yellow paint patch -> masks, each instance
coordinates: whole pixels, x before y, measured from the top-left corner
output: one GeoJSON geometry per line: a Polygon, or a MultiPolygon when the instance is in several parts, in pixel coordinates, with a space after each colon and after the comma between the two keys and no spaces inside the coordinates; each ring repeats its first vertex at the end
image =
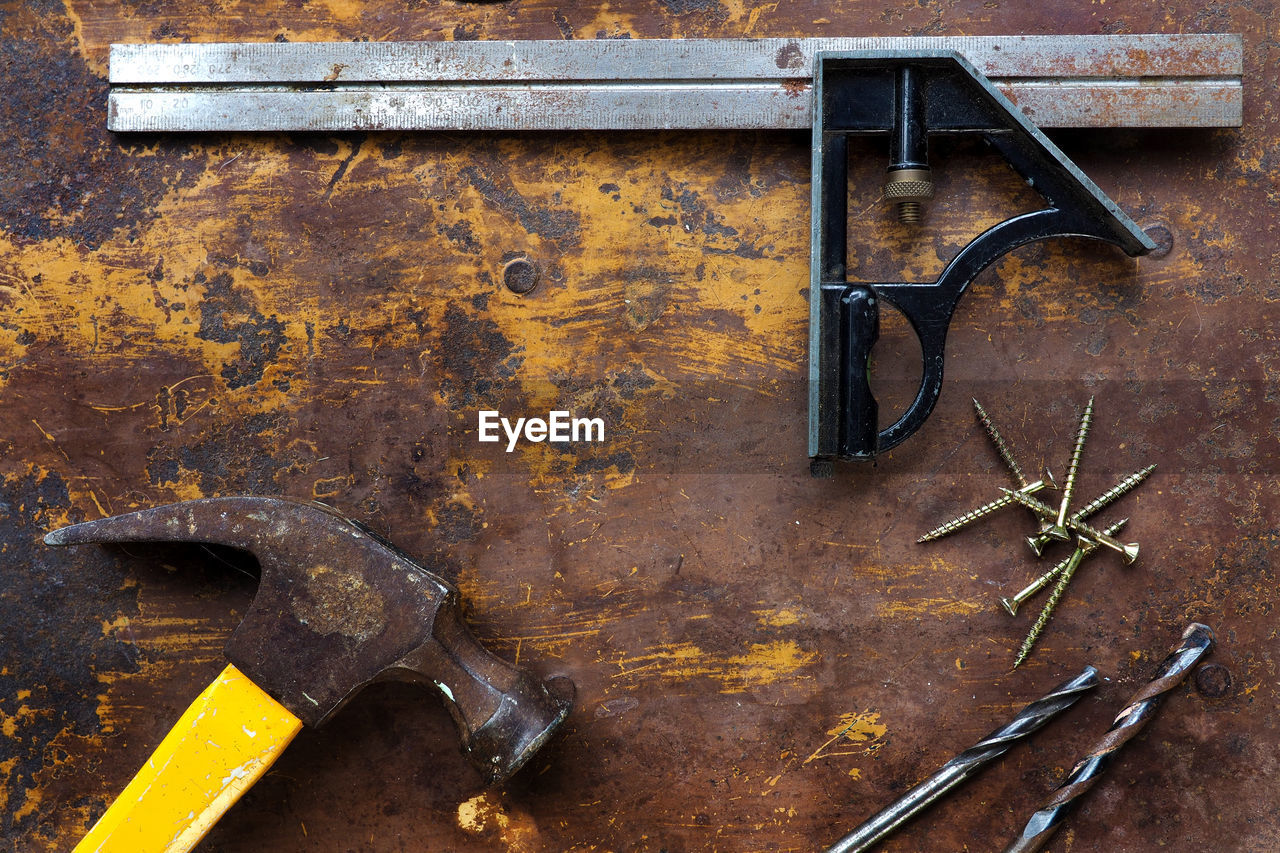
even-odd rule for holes
{"type": "Polygon", "coordinates": [[[498,828],[505,828],[508,823],[508,819],[498,806],[488,801],[486,794],[482,793],[460,804],[457,813],[459,827],[465,831],[473,833],[479,833],[484,831],[491,820],[498,828]]]}
{"type": "Polygon", "coordinates": [[[866,712],[859,714],[846,713],[842,715],[839,724],[826,732],[831,736],[842,737],[854,743],[864,743],[881,738],[887,733],[887,726],[880,723],[880,714],[873,712],[866,712]]]}
{"type": "Polygon", "coordinates": [[[930,615],[935,616],[964,616],[976,614],[985,609],[985,605],[976,600],[941,598],[907,598],[886,603],[879,611],[880,616],[887,618],[897,618],[908,616],[930,615]]]}
{"type": "MultiPolygon", "coordinates": [[[[801,764],[807,764],[819,758],[856,755],[861,756],[872,754],[880,748],[888,726],[880,722],[880,713],[868,711],[860,713],[843,713],[837,723],[826,731],[827,739],[801,764]]],[[[860,771],[854,768],[849,775],[859,779],[860,771]]]]}
{"type": "Polygon", "coordinates": [[[798,611],[787,608],[783,608],[775,610],[757,610],[753,612],[762,626],[771,627],[784,627],[801,623],[805,617],[798,611]]]}
{"type": "Polygon", "coordinates": [[[486,794],[482,793],[460,804],[457,813],[458,826],[466,832],[477,834],[496,829],[499,839],[508,853],[532,853],[542,848],[539,830],[532,816],[519,811],[509,812],[503,805],[489,801],[486,794]]]}
{"type": "Polygon", "coordinates": [[[817,652],[804,650],[795,641],[779,641],[771,643],[752,644],[744,654],[718,657],[690,643],[660,646],[647,654],[617,660],[620,671],[614,678],[654,677],[668,682],[682,682],[701,676],[720,682],[720,692],[726,694],[745,692],[756,687],[773,684],[792,677],[803,678],[808,676],[796,673],[818,661],[820,656],[817,652]]]}
{"type": "Polygon", "coordinates": [[[128,616],[122,615],[111,621],[104,620],[101,622],[103,636],[110,636],[116,632],[124,629],[128,629],[130,625],[130,620],[128,616]]]}

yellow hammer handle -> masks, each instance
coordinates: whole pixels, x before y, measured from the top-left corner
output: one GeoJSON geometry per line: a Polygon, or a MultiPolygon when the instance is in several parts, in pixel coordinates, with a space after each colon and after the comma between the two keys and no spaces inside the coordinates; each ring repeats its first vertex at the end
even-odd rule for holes
{"type": "Polygon", "coordinates": [[[299,719],[254,684],[230,664],[191,705],[128,786],[75,849],[76,853],[179,853],[193,848],[234,802],[263,775],[303,726],[299,719]]]}

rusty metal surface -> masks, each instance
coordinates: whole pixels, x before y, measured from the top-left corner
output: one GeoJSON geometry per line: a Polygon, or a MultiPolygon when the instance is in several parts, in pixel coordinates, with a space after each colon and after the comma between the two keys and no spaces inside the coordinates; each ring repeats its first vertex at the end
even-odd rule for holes
{"type": "Polygon", "coordinates": [[[108,127],[119,132],[212,131],[499,130],[810,129],[814,58],[819,52],[956,50],[1043,127],[1156,126],[1195,127],[1239,126],[1241,118],[1241,41],[1238,34],[1144,35],[775,39],[621,39],[505,41],[161,43],[111,45],[108,127]]]}
{"type": "MultiPolygon", "coordinates": [[[[1047,850],[1274,850],[1280,842],[1274,787],[1276,683],[1277,395],[1274,44],[1280,15],[1269,2],[1125,8],[1072,2],[1039,12],[980,2],[749,6],[724,0],[643,3],[626,12],[602,4],[70,3],[0,8],[4,174],[0,175],[0,625],[0,832],[13,849],[66,849],[125,783],[175,719],[224,664],[219,652],[251,601],[254,582],[204,552],[49,550],[38,539],[59,524],[182,499],[243,492],[327,501],[385,534],[461,588],[475,632],[503,657],[578,683],[578,702],[561,735],[506,787],[486,792],[460,753],[446,712],[408,685],[374,686],[321,730],[306,732],[205,841],[205,850],[808,850],[831,843],[1060,678],[1092,662],[1109,681],[1041,734],[887,842],[890,851],[996,849],[1058,783],[1193,618],[1216,630],[1215,668],[1179,687],[1047,850]],[[1022,249],[977,280],[952,325],[947,386],[928,426],[873,467],[844,467],[833,481],[810,480],[804,456],[808,137],[784,133],[397,134],[115,139],[105,131],[106,47],[112,41],[664,37],[1153,32],[1245,32],[1245,126],[1238,131],[1057,133],[1054,140],[1162,246],[1137,263],[1083,242],[1022,249]],[[1029,465],[1064,466],[1078,409],[1094,394],[1098,407],[1078,489],[1092,495],[1152,461],[1160,468],[1114,508],[1143,552],[1132,568],[1099,554],[1081,569],[1029,662],[1008,672],[1030,618],[1009,618],[996,602],[1045,567],[1025,554],[1025,512],[922,546],[913,540],[943,519],[992,497],[1006,475],[970,412],[978,396],[1029,465]],[[559,407],[608,420],[604,444],[502,446],[474,440],[478,408],[528,416],[559,407]],[[523,260],[537,266],[537,287],[517,296],[502,281],[523,260]]],[[[993,155],[965,145],[939,146],[932,159],[938,186],[924,240],[914,241],[877,206],[884,151],[855,150],[852,256],[868,275],[934,274],[961,244],[1033,197],[993,155]]],[[[881,404],[914,386],[891,362],[905,336],[885,328],[881,404]]]]}

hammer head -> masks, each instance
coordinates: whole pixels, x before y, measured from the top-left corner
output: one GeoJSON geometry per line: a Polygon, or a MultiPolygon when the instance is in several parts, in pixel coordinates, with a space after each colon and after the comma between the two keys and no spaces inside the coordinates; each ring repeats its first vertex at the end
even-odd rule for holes
{"type": "Polygon", "coordinates": [[[169,541],[218,544],[250,551],[261,564],[261,580],[253,603],[225,647],[226,657],[255,683],[307,725],[322,725],[366,684],[391,678],[435,686],[461,731],[464,751],[491,783],[507,778],[542,745],[567,714],[572,700],[552,693],[544,682],[492,655],[479,644],[462,621],[457,590],[370,530],[323,505],[259,497],[226,497],[184,502],[67,527],[46,535],[49,545],[169,541]]]}

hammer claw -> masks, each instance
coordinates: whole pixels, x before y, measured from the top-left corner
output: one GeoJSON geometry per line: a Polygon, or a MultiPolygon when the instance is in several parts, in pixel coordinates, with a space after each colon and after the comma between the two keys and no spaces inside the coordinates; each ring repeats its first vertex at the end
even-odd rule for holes
{"type": "Polygon", "coordinates": [[[46,534],[44,540],[47,545],[108,544],[147,542],[177,542],[222,545],[252,552],[261,562],[277,559],[280,543],[288,542],[296,533],[290,520],[304,514],[329,519],[334,524],[356,528],[355,524],[328,507],[317,503],[304,504],[275,498],[247,496],[237,496],[186,501],[68,526],[46,534]]]}

